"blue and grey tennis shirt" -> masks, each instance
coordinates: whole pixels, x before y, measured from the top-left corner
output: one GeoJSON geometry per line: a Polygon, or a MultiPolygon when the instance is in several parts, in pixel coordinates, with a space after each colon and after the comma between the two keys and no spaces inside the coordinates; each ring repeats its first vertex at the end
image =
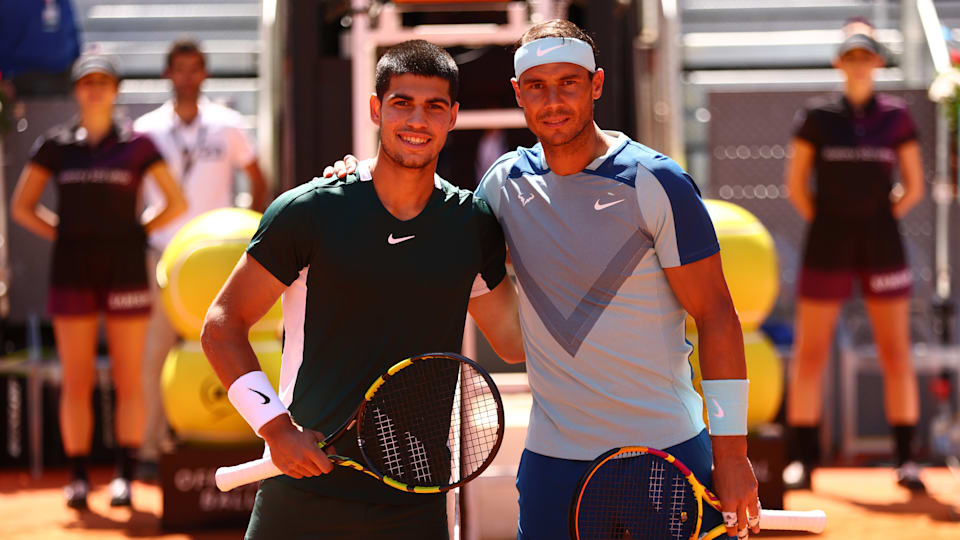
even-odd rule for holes
{"type": "Polygon", "coordinates": [[[611,149],[575,175],[555,175],[548,167],[540,144],[503,155],[485,175],[475,193],[488,202],[503,228],[519,283],[521,319],[529,380],[534,399],[525,448],[538,453],[558,458],[588,460],[617,445],[640,444],[663,448],[688,440],[703,430],[702,403],[692,384],[684,322],[686,314],[671,289],[662,269],[691,263],[719,252],[719,246],[713,226],[695,183],[673,160],[633,141],[619,132],[606,132],[617,139],[611,149]]]}

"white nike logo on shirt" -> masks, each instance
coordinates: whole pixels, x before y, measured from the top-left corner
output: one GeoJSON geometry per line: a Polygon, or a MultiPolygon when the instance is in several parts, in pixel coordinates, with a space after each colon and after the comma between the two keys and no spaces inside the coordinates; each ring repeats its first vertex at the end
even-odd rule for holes
{"type": "Polygon", "coordinates": [[[599,211],[612,206],[621,203],[626,199],[620,199],[612,202],[600,204],[599,198],[595,203],[594,208],[595,210],[599,211]]]}
{"type": "Polygon", "coordinates": [[[394,245],[414,238],[416,236],[414,235],[396,238],[391,234],[387,238],[388,244],[394,245]]]}
{"type": "Polygon", "coordinates": [[[527,203],[528,203],[534,198],[534,194],[532,192],[528,197],[524,198],[522,194],[518,193],[518,197],[523,206],[525,207],[527,203]]]}

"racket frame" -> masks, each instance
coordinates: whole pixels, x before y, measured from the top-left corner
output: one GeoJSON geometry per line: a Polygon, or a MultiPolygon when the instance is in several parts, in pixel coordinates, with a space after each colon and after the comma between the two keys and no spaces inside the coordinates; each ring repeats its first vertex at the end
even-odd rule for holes
{"type": "MultiPolygon", "coordinates": [[[[612,449],[602,454],[592,462],[578,483],[576,490],[576,495],[572,500],[569,515],[569,524],[571,539],[579,540],[579,515],[580,505],[585,489],[593,475],[607,462],[622,454],[645,453],[660,457],[677,467],[690,484],[696,496],[697,506],[697,521],[694,533],[691,538],[695,540],[702,526],[703,508],[703,499],[712,497],[716,498],[699,481],[688,467],[672,455],[661,450],[644,446],[626,446],[612,449]]],[[[717,508],[720,502],[717,500],[717,508]]]]}
{"type": "MultiPolygon", "coordinates": [[[[702,528],[703,508],[704,500],[717,511],[721,511],[721,504],[717,496],[708,489],[683,462],[667,452],[658,449],[642,446],[627,446],[612,449],[602,454],[592,462],[578,483],[575,494],[572,500],[569,515],[569,527],[571,539],[579,540],[578,520],[580,503],[586,487],[596,471],[604,464],[622,454],[645,453],[662,458],[677,468],[689,483],[697,500],[697,523],[690,540],[697,540],[702,528]]],[[[801,530],[818,533],[824,529],[826,517],[822,510],[802,511],[761,510],[761,528],[765,520],[776,525],[781,523],[785,516],[791,516],[795,519],[800,516],[807,522],[806,526],[788,530],[801,530]]],[[[722,523],[712,529],[704,536],[703,540],[713,539],[725,533],[726,527],[722,523]]],[[[774,526],[770,529],[786,529],[781,526],[774,526]]]]}
{"type": "MultiPolygon", "coordinates": [[[[418,493],[440,493],[461,486],[479,476],[493,461],[502,443],[505,431],[505,416],[503,404],[499,391],[489,373],[472,359],[455,353],[426,353],[403,360],[388,369],[386,373],[373,382],[365,394],[355,416],[358,446],[366,466],[348,458],[334,456],[340,465],[356,469],[378,479],[391,487],[403,491],[418,493]],[[366,452],[366,446],[360,435],[359,425],[362,421],[367,404],[371,402],[376,393],[385,382],[402,370],[422,361],[428,361],[434,358],[454,359],[460,361],[462,374],[462,365],[466,364],[482,377],[490,390],[497,407],[497,437],[489,454],[482,464],[472,473],[456,482],[445,486],[411,486],[389,477],[370,465],[371,461],[366,452]]],[[[465,419],[461,416],[460,422],[461,430],[465,419]]],[[[462,462],[463,456],[459,453],[462,462]]]]}
{"type": "Polygon", "coordinates": [[[333,444],[352,428],[357,427],[357,442],[365,465],[351,458],[328,453],[327,458],[336,465],[347,467],[364,473],[395,489],[413,493],[441,493],[463,485],[480,475],[493,461],[502,443],[505,431],[505,416],[503,402],[498,389],[489,373],[473,360],[455,353],[435,353],[417,355],[397,362],[371,384],[364,394],[364,398],[356,410],[334,433],[317,444],[322,449],[333,444]],[[383,384],[402,370],[422,361],[426,361],[437,358],[452,359],[459,361],[461,365],[466,364],[484,379],[496,404],[497,412],[497,437],[489,454],[482,464],[471,474],[455,483],[442,486],[411,486],[385,475],[372,465],[365,449],[365,441],[361,438],[359,426],[363,421],[366,408],[383,384]]]}

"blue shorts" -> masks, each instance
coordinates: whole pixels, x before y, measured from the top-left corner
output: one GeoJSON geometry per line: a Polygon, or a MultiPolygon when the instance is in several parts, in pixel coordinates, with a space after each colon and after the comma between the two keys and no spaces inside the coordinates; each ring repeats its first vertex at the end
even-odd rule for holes
{"type": "MultiPolygon", "coordinates": [[[[578,482],[592,461],[570,460],[550,457],[524,450],[520,462],[516,484],[519,494],[519,505],[520,511],[517,538],[521,540],[555,540],[569,538],[569,510],[578,482]]],[[[712,447],[708,432],[704,430],[694,438],[664,450],[673,455],[690,468],[699,480],[712,490],[712,447]]],[[[720,513],[705,503],[701,535],[722,522],[720,513]]],[[[736,538],[721,536],[720,538],[736,538]]]]}

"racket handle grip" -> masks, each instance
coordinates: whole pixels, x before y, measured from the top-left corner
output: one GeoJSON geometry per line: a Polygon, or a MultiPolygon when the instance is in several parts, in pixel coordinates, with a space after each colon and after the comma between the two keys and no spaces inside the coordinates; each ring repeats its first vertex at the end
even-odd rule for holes
{"type": "Polygon", "coordinates": [[[771,510],[761,509],[760,529],[781,530],[804,531],[815,533],[819,533],[824,530],[826,523],[826,513],[822,510],[801,511],[779,510],[771,510]]]}
{"type": "Polygon", "coordinates": [[[223,492],[229,491],[239,486],[265,479],[281,475],[282,471],[274,464],[270,458],[263,458],[234,466],[218,468],[215,474],[216,485],[223,492]]]}

